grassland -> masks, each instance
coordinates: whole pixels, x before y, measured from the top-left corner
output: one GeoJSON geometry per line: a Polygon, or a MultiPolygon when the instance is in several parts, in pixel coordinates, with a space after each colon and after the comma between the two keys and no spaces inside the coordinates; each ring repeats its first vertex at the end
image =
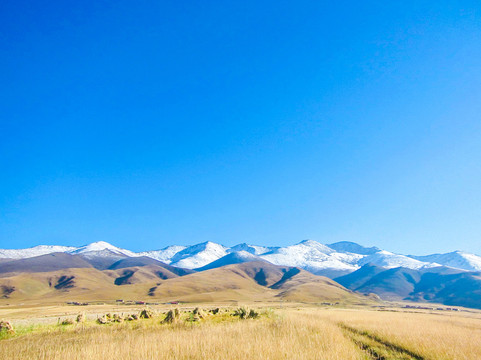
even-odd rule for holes
{"type": "MultiPolygon", "coordinates": [[[[97,325],[94,320],[102,311],[112,310],[135,311],[136,309],[111,308],[107,306],[92,308],[84,324],[58,325],[53,321],[58,314],[56,307],[22,308],[12,314],[16,334],[3,334],[0,343],[0,359],[242,359],[450,359],[481,359],[481,313],[409,312],[398,309],[391,311],[379,311],[369,308],[338,308],[306,306],[294,306],[272,309],[260,309],[261,316],[256,319],[242,320],[228,312],[208,316],[198,322],[184,321],[189,318],[187,312],[183,314],[184,319],[175,324],[161,324],[166,308],[157,309],[157,317],[150,319],[104,325],[97,325]],[[41,323],[36,320],[26,320],[22,315],[32,319],[33,312],[38,315],[43,312],[51,321],[41,323]]],[[[73,318],[74,309],[60,318],[73,318]]],[[[0,312],[1,316],[5,318],[6,312],[0,312]]]]}

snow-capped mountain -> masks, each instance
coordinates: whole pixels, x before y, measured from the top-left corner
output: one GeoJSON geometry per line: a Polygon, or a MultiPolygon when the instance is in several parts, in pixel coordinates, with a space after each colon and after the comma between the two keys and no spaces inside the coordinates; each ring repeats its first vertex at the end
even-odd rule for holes
{"type": "Polygon", "coordinates": [[[30,248],[22,249],[0,249],[0,258],[19,259],[27,258],[44,255],[57,252],[65,252],[72,251],[76,249],[75,247],[60,246],[50,245],[41,245],[30,248]]]}
{"type": "Polygon", "coordinates": [[[261,255],[267,253],[276,249],[278,249],[278,247],[266,247],[254,245],[251,245],[244,243],[233,246],[229,249],[228,250],[229,253],[234,252],[245,251],[254,255],[261,255]]]}
{"type": "Polygon", "coordinates": [[[226,255],[228,248],[216,243],[210,242],[206,242],[199,244],[188,247],[176,253],[171,259],[170,264],[174,266],[190,269],[198,268],[206,265],[226,255]]]}
{"type": "Polygon", "coordinates": [[[249,252],[240,250],[242,251],[229,252],[230,253],[208,264],[203,267],[196,269],[200,271],[217,268],[223,266],[241,263],[255,261],[263,261],[262,259],[255,255],[249,252]]]}
{"type": "Polygon", "coordinates": [[[187,247],[183,246],[176,245],[172,245],[159,250],[148,251],[139,253],[137,254],[141,256],[146,256],[165,263],[170,264],[171,262],[172,257],[177,253],[185,249],[187,247]]]}
{"type": "Polygon", "coordinates": [[[102,254],[102,252],[106,256],[112,254],[130,257],[135,257],[140,255],[125,249],[122,249],[103,241],[91,243],[90,244],[79,247],[72,250],[66,251],[71,254],[82,254],[85,256],[98,256],[102,254]]]}
{"type": "Polygon", "coordinates": [[[481,271],[481,256],[460,251],[455,251],[450,253],[442,254],[435,254],[423,256],[416,256],[410,255],[409,257],[423,262],[438,263],[438,264],[454,268],[470,271],[481,271]]]}
{"type": "Polygon", "coordinates": [[[367,264],[385,268],[396,268],[401,267],[416,270],[440,266],[444,266],[467,271],[481,271],[481,256],[458,251],[445,254],[437,254],[422,256],[411,255],[407,256],[393,253],[373,247],[364,247],[358,244],[350,242],[340,242],[327,245],[311,240],[304,240],[297,244],[284,247],[266,247],[243,243],[230,247],[211,242],[206,242],[190,246],[171,245],[160,250],[147,251],[138,253],[123,249],[102,241],[92,243],[81,247],[47,246],[43,245],[25,249],[0,249],[0,258],[19,259],[28,258],[58,252],[62,252],[81,256],[95,261],[100,264],[106,259],[110,259],[107,263],[113,259],[118,258],[146,256],[176,267],[191,269],[207,268],[209,264],[218,265],[223,262],[242,261],[267,261],[275,265],[296,266],[317,274],[335,277],[352,272],[367,264]],[[218,259],[224,259],[214,264],[218,259]],[[233,254],[230,258],[225,256],[233,254]]]}
{"type": "Polygon", "coordinates": [[[382,250],[376,247],[365,247],[353,242],[343,241],[340,242],[333,243],[331,244],[327,244],[328,247],[335,250],[339,252],[346,252],[358,254],[363,255],[371,255],[382,250]]]}
{"type": "Polygon", "coordinates": [[[327,275],[339,275],[343,273],[348,273],[358,269],[356,262],[362,258],[362,255],[347,253],[339,253],[327,246],[311,240],[306,240],[297,244],[283,248],[279,248],[263,255],[259,257],[276,265],[283,265],[300,267],[313,273],[327,275]]]}
{"type": "Polygon", "coordinates": [[[439,264],[432,263],[428,263],[417,260],[407,256],[395,254],[387,251],[382,250],[370,255],[368,255],[359,260],[358,265],[370,264],[386,268],[393,268],[402,267],[410,269],[422,269],[420,268],[439,266],[439,264]]]}

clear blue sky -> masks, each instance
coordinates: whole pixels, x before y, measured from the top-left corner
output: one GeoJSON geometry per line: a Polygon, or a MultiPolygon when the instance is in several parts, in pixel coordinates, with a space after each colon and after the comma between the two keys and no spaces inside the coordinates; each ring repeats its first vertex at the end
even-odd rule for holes
{"type": "Polygon", "coordinates": [[[2,0],[0,10],[0,248],[15,248],[46,244],[78,245],[101,240],[134,250],[158,249],[170,244],[191,244],[210,240],[228,245],[245,242],[269,245],[287,245],[309,238],[326,243],[347,240],[398,252],[422,254],[460,249],[481,254],[481,4],[477,1],[240,1],[236,2],[186,1],[36,1],[2,0]]]}

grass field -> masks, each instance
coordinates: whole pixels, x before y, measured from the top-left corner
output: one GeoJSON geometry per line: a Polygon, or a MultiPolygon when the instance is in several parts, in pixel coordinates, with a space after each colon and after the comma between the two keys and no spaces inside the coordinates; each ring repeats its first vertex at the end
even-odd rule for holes
{"type": "MultiPolygon", "coordinates": [[[[54,308],[21,309],[13,315],[17,333],[13,335],[4,333],[0,342],[0,359],[262,359],[471,359],[481,359],[481,315],[477,313],[410,312],[398,310],[392,311],[379,311],[367,308],[335,308],[307,306],[295,306],[272,309],[259,309],[260,316],[256,319],[242,320],[228,312],[208,316],[197,322],[185,321],[190,318],[188,313],[183,313],[183,319],[174,324],[161,324],[165,316],[159,308],[156,318],[104,325],[98,325],[93,319],[104,310],[109,310],[106,306],[92,309],[85,324],[61,325],[23,320],[21,315],[45,312],[50,320],[57,315],[54,308]]],[[[130,312],[136,309],[123,309],[130,312]]],[[[213,306],[203,306],[207,309],[213,306]]]]}

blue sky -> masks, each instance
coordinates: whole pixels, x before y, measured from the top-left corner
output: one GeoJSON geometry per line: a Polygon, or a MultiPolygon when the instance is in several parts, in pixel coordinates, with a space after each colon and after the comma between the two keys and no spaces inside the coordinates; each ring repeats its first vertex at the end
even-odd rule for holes
{"type": "Polygon", "coordinates": [[[101,240],[134,250],[156,249],[168,245],[212,241],[230,245],[245,242],[267,245],[287,245],[309,238],[326,243],[344,240],[382,247],[395,252],[422,254],[460,249],[481,254],[481,6],[478,1],[332,2],[306,1],[183,2],[173,1],[123,1],[41,2],[10,0],[0,2],[0,203],[0,248],[17,248],[45,244],[79,245],[101,240]]]}

